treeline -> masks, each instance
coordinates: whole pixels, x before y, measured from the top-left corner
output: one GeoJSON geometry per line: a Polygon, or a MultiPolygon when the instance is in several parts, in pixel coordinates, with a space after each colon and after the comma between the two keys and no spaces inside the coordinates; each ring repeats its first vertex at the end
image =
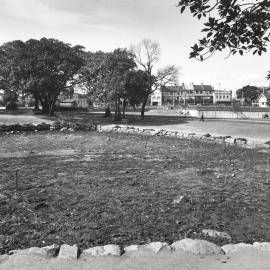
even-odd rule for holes
{"type": "Polygon", "coordinates": [[[160,48],[158,43],[150,40],[144,40],[128,49],[124,49],[118,48],[111,52],[88,52],[81,45],[74,46],[55,39],[42,38],[41,40],[31,39],[25,42],[18,40],[5,43],[0,48],[0,88],[5,90],[6,99],[14,100],[19,93],[29,94],[35,99],[36,107],[41,103],[42,109],[42,113],[53,116],[57,99],[60,94],[67,92],[75,86],[82,87],[87,90],[89,101],[107,104],[115,109],[115,118],[119,119],[124,116],[127,106],[141,106],[141,116],[144,117],[144,111],[149,97],[157,88],[167,85],[176,83],[178,71],[175,66],[168,66],[162,69],[155,68],[160,56],[160,48]]]}

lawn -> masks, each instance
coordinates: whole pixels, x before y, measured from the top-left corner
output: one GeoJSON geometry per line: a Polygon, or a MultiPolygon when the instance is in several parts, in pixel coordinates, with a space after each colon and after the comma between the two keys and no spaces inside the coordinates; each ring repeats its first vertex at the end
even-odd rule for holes
{"type": "Polygon", "coordinates": [[[270,192],[269,151],[260,149],[246,149],[235,147],[182,139],[113,133],[77,132],[77,133],[42,132],[38,133],[21,134],[0,136],[0,254],[12,249],[49,245],[55,243],[77,244],[81,249],[109,243],[122,245],[147,243],[151,241],[164,241],[171,242],[186,237],[201,237],[200,233],[202,229],[214,229],[228,232],[236,242],[270,241],[270,192]]]}

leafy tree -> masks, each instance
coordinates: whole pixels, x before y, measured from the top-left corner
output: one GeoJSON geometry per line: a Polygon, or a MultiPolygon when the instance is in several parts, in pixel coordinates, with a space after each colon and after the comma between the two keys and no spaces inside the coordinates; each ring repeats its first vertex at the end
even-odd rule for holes
{"type": "Polygon", "coordinates": [[[129,71],[133,69],[136,65],[134,61],[131,53],[124,49],[117,49],[112,52],[106,53],[105,52],[89,53],[86,56],[86,64],[82,71],[82,81],[84,85],[88,90],[90,96],[92,100],[97,100],[104,103],[109,103],[114,106],[115,110],[115,119],[118,120],[121,118],[121,106],[125,107],[125,84],[127,75],[129,71]]]}
{"type": "Polygon", "coordinates": [[[204,27],[202,30],[206,35],[196,43],[191,49],[190,58],[195,58],[201,61],[208,58],[216,51],[221,51],[228,47],[230,55],[238,53],[242,56],[244,52],[252,51],[255,54],[261,55],[262,53],[266,51],[267,44],[269,43],[270,27],[270,0],[264,0],[246,1],[240,0],[181,0],[177,2],[182,14],[188,7],[193,16],[204,21],[204,27]]]}
{"type": "Polygon", "coordinates": [[[237,98],[244,98],[246,102],[250,105],[251,105],[252,101],[257,99],[260,93],[261,93],[261,89],[257,88],[259,87],[247,85],[242,88],[237,90],[236,92],[237,98]]]}
{"type": "Polygon", "coordinates": [[[82,56],[83,48],[84,47],[78,46],[71,47],[70,45],[54,39],[43,38],[40,40],[31,39],[25,42],[19,41],[15,41],[4,44],[0,48],[0,63],[4,68],[0,69],[0,75],[4,77],[7,82],[6,88],[22,90],[33,95],[33,97],[41,103],[44,114],[54,115],[55,103],[59,94],[77,82],[79,71],[84,63],[82,56]]]}
{"type": "Polygon", "coordinates": [[[128,104],[132,106],[135,110],[135,107],[140,105],[143,101],[147,91],[148,83],[148,76],[146,72],[141,70],[131,70],[127,75],[125,85],[125,94],[128,104]]]}
{"type": "Polygon", "coordinates": [[[14,91],[10,91],[6,90],[4,93],[3,98],[3,103],[6,107],[7,110],[16,110],[17,108],[18,94],[14,91]]]}
{"type": "Polygon", "coordinates": [[[145,107],[147,103],[149,96],[155,91],[159,88],[168,85],[176,83],[177,79],[178,71],[176,67],[172,65],[166,67],[162,69],[158,69],[157,72],[154,65],[158,63],[160,56],[161,52],[159,44],[155,42],[148,39],[143,39],[139,44],[131,46],[131,52],[133,53],[135,61],[138,67],[145,71],[148,77],[148,84],[147,89],[144,96],[141,109],[141,114],[142,120],[144,117],[145,107]]]}

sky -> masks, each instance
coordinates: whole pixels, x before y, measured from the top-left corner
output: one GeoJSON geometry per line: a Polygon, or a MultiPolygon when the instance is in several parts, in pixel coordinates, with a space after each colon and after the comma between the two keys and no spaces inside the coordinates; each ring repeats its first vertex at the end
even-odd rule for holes
{"type": "Polygon", "coordinates": [[[10,41],[19,39],[24,41],[33,38],[39,39],[43,37],[55,38],[74,45],[79,44],[84,46],[86,50],[94,52],[99,50],[111,51],[117,48],[129,48],[131,44],[135,44],[146,38],[159,42],[162,54],[158,67],[174,64],[179,68],[179,84],[185,83],[186,85],[203,83],[212,85],[217,89],[235,90],[247,85],[268,86],[269,82],[265,78],[270,68],[270,52],[260,56],[254,56],[250,53],[243,56],[232,56],[226,59],[227,53],[217,53],[208,60],[201,62],[194,59],[189,59],[190,48],[201,36],[202,25],[188,13],[182,15],[176,5],[178,0],[44,0],[0,0],[0,44],[10,41]]]}

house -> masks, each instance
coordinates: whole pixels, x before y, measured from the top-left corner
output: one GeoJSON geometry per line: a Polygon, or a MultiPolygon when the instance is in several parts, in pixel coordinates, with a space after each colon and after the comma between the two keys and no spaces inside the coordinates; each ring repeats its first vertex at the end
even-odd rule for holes
{"type": "Polygon", "coordinates": [[[162,88],[161,93],[162,91],[162,104],[167,105],[174,105],[172,106],[184,104],[194,99],[193,89],[187,89],[187,87],[183,84],[179,86],[170,86],[162,88]]]}
{"type": "Polygon", "coordinates": [[[257,99],[257,105],[260,107],[269,107],[270,105],[270,92],[265,92],[264,90],[257,99]]]}
{"type": "Polygon", "coordinates": [[[4,102],[3,101],[4,94],[4,90],[2,89],[0,89],[0,103],[4,102]]]}
{"type": "Polygon", "coordinates": [[[150,106],[161,106],[162,104],[162,93],[160,89],[157,90],[153,93],[151,94],[150,101],[150,106]]]}
{"type": "Polygon", "coordinates": [[[73,109],[77,108],[78,109],[87,109],[89,106],[88,100],[86,95],[77,93],[63,93],[58,96],[58,100],[57,104],[59,107],[60,108],[73,109]]]}
{"type": "Polygon", "coordinates": [[[213,102],[213,92],[215,91],[213,87],[210,85],[204,85],[203,83],[199,85],[195,85],[193,84],[194,102],[196,104],[212,104],[213,102]]]}
{"type": "Polygon", "coordinates": [[[232,102],[232,91],[220,90],[215,90],[213,93],[213,103],[216,104],[226,104],[230,105],[232,102]]]}
{"type": "Polygon", "coordinates": [[[163,87],[158,93],[154,93],[151,97],[151,105],[167,105],[171,106],[191,104],[209,104],[213,103],[213,96],[214,88],[210,85],[203,85],[205,84],[197,85],[192,84],[189,88],[184,84],[180,85],[163,87]]]}

